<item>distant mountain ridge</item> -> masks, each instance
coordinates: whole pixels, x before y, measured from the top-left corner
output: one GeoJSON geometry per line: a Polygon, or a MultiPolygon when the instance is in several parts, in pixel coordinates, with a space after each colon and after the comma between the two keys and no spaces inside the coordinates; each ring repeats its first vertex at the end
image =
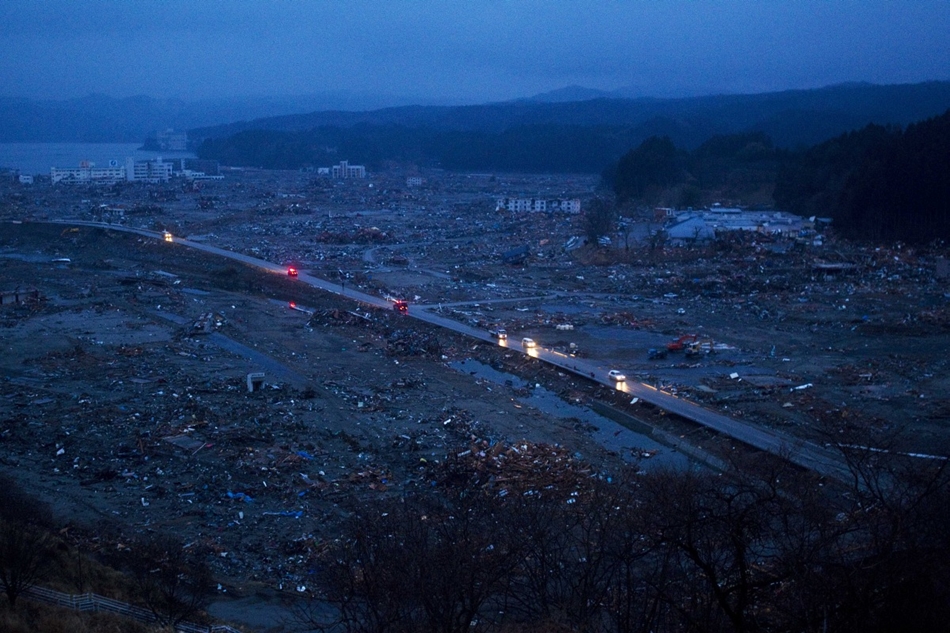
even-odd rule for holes
{"type": "Polygon", "coordinates": [[[668,137],[668,146],[691,151],[715,137],[758,133],[779,151],[807,147],[873,123],[897,128],[950,110],[950,81],[901,86],[845,85],[813,90],[750,95],[726,95],[677,99],[595,99],[568,102],[523,100],[475,106],[390,108],[363,112],[321,112],[260,120],[191,131],[198,155],[230,165],[280,169],[313,168],[330,164],[342,158],[376,169],[391,162],[439,167],[454,170],[549,173],[601,173],[632,148],[653,137],[668,137]]]}
{"type": "Polygon", "coordinates": [[[713,135],[759,130],[769,135],[778,147],[808,146],[870,123],[904,125],[938,115],[950,108],[950,81],[895,85],[845,84],[816,89],[765,93],[676,98],[628,97],[635,89],[608,91],[572,86],[513,101],[461,106],[431,105],[405,105],[381,108],[378,104],[399,102],[398,98],[338,92],[289,97],[257,97],[191,101],[145,97],[115,98],[99,95],[60,101],[40,101],[0,96],[0,142],[142,142],[152,132],[168,128],[187,129],[193,139],[221,138],[251,130],[298,132],[322,127],[395,126],[433,131],[495,134],[536,126],[593,127],[623,143],[659,134],[669,136],[678,147],[695,148],[713,135]]]}
{"type": "Polygon", "coordinates": [[[336,91],[294,96],[274,97],[241,97],[187,101],[182,99],[162,99],[144,96],[116,98],[98,94],[68,100],[37,100],[15,97],[0,97],[0,142],[142,142],[150,133],[171,128],[182,130],[281,115],[334,109],[353,110],[370,110],[394,104],[407,104],[419,101],[405,97],[365,94],[343,91],[336,91]]]}
{"type": "Polygon", "coordinates": [[[607,91],[587,88],[575,85],[535,95],[524,99],[520,99],[520,101],[538,102],[558,102],[581,101],[602,98],[624,98],[628,96],[619,90],[611,91],[607,91]]]}
{"type": "Polygon", "coordinates": [[[779,147],[809,146],[846,131],[863,127],[870,123],[901,126],[940,114],[950,107],[950,82],[933,82],[913,84],[881,85],[854,83],[815,89],[739,95],[720,95],[684,98],[596,98],[564,102],[560,98],[575,94],[586,94],[586,90],[575,87],[522,100],[467,106],[407,106],[364,111],[323,111],[246,121],[190,130],[190,136],[195,139],[220,138],[251,130],[295,132],[329,126],[347,128],[359,125],[398,126],[447,131],[499,133],[524,126],[547,125],[594,127],[639,128],[646,137],[657,134],[670,136],[677,146],[695,148],[713,135],[752,131],[766,132],[779,147]]]}

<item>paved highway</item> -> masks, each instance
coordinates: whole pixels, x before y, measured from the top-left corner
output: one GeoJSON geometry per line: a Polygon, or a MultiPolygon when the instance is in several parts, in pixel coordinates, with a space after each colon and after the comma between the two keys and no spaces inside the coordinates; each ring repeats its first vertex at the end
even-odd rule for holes
{"type": "MultiPolygon", "coordinates": [[[[839,455],[833,450],[772,430],[763,429],[712,411],[643,383],[628,381],[616,383],[608,376],[609,369],[540,346],[530,349],[522,349],[521,341],[495,341],[489,333],[441,316],[436,311],[436,306],[411,305],[407,315],[464,335],[521,352],[565,370],[610,386],[679,416],[750,446],[784,458],[797,465],[828,477],[844,481],[850,480],[850,473],[839,455]]],[[[304,273],[299,273],[297,281],[373,306],[386,309],[391,308],[391,301],[304,273]]],[[[287,275],[287,268],[257,258],[186,239],[174,237],[173,243],[224,257],[282,275],[287,275]]],[[[57,221],[64,224],[90,226],[134,233],[163,241],[163,232],[86,221],[57,221]]]]}

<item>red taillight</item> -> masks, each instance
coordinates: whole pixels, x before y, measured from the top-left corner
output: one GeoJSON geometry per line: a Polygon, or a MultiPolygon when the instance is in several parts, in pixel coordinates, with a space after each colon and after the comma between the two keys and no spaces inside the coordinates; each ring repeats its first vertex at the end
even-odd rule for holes
{"type": "Polygon", "coordinates": [[[296,308],[296,303],[294,302],[290,302],[289,305],[290,308],[296,308]]]}

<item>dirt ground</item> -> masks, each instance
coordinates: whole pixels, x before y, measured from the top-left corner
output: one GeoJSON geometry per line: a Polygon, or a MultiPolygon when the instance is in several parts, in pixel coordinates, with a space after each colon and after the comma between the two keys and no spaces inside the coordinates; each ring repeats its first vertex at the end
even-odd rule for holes
{"type": "MultiPolygon", "coordinates": [[[[238,595],[254,584],[291,590],[306,584],[311,554],[325,546],[341,520],[365,501],[429,485],[437,464],[468,448],[503,444],[559,447],[598,473],[610,473],[628,459],[580,419],[555,418],[525,403],[526,385],[540,385],[572,403],[608,402],[695,444],[715,445],[716,438],[599,386],[559,373],[513,351],[465,339],[386,310],[369,309],[299,283],[182,247],[117,231],[28,222],[0,224],[0,292],[35,290],[40,299],[0,306],[0,467],[49,500],[64,520],[80,525],[112,524],[124,531],[173,532],[207,556],[225,587],[238,595]],[[473,358],[524,383],[498,384],[457,368],[473,358]],[[248,392],[247,374],[264,371],[263,388],[248,392]]],[[[523,216],[495,211],[492,195],[580,195],[593,190],[594,179],[432,174],[423,189],[410,189],[396,176],[334,186],[300,173],[235,173],[198,191],[140,186],[78,191],[60,188],[3,191],[0,220],[95,219],[172,232],[306,271],[381,296],[402,297],[479,328],[505,327],[513,341],[528,335],[546,347],[578,347],[580,355],[748,422],[776,428],[823,443],[901,433],[893,448],[936,455],[950,455],[950,385],[947,372],[950,326],[945,250],[856,246],[827,237],[821,249],[754,236],[699,248],[651,248],[644,241],[608,249],[565,249],[569,238],[584,235],[581,216],[534,214],[523,216]],[[708,339],[715,352],[648,360],[647,351],[689,332],[708,339]],[[531,245],[531,258],[513,266],[501,255],[522,244],[531,245]],[[214,210],[198,209],[198,199],[213,200],[214,210]]],[[[645,236],[657,225],[646,215],[638,221],[645,236]]]]}
{"type": "MultiPolygon", "coordinates": [[[[281,278],[160,242],[93,228],[62,235],[63,227],[25,223],[5,232],[0,255],[0,276],[8,286],[43,288],[41,301],[3,307],[0,397],[0,443],[4,468],[52,503],[60,516],[77,524],[113,523],[125,531],[144,529],[175,533],[213,554],[216,570],[223,578],[299,584],[309,551],[334,534],[333,526],[368,496],[397,493],[427,477],[427,464],[444,460],[448,448],[467,447],[475,440],[564,444],[577,454],[606,466],[613,458],[579,425],[556,423],[514,401],[513,390],[485,384],[446,365],[471,353],[469,343],[379,309],[367,320],[353,316],[358,306],[281,278]],[[246,374],[264,370],[264,388],[248,393],[246,374]],[[434,353],[406,350],[405,340],[422,340],[435,345],[434,353]],[[314,316],[287,308],[289,299],[316,311],[314,316]]],[[[483,344],[487,360],[504,352],[483,344]]]]}

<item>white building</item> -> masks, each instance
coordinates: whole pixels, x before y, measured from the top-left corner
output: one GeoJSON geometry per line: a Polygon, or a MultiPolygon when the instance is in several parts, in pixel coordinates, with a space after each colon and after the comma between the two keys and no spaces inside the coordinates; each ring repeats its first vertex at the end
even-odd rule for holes
{"type": "Polygon", "coordinates": [[[681,219],[680,221],[666,229],[666,233],[669,239],[674,243],[707,241],[715,238],[715,229],[707,224],[704,218],[697,216],[692,216],[681,219]]]}
{"type": "Polygon", "coordinates": [[[558,200],[553,200],[549,202],[549,210],[551,210],[550,204],[556,205],[554,210],[572,213],[580,213],[581,209],[581,203],[579,199],[562,199],[558,200]]]}
{"type": "Polygon", "coordinates": [[[119,166],[117,161],[111,161],[110,167],[96,167],[94,163],[83,160],[78,168],[58,168],[54,167],[50,169],[51,181],[54,184],[62,182],[68,184],[84,184],[97,183],[106,184],[113,183],[127,179],[125,166],[119,166]]]}
{"type": "Polygon", "coordinates": [[[161,182],[167,182],[171,177],[173,169],[173,163],[165,162],[160,158],[154,160],[138,161],[131,157],[126,159],[125,165],[120,166],[117,161],[110,161],[109,167],[96,167],[94,163],[83,161],[78,168],[51,168],[51,183],[78,184],[110,184],[122,181],[133,181],[154,183],[161,182]]]}
{"type": "Polygon", "coordinates": [[[187,151],[187,133],[183,131],[176,131],[170,128],[156,133],[156,142],[159,149],[167,151],[187,151]]]}
{"type": "Polygon", "coordinates": [[[173,167],[173,163],[169,162],[164,162],[160,157],[154,160],[137,161],[132,158],[126,158],[126,179],[129,181],[136,181],[152,183],[167,182],[171,178],[173,167]]]}
{"type": "Polygon", "coordinates": [[[366,178],[366,171],[364,166],[360,165],[349,165],[348,161],[342,161],[338,165],[331,166],[331,174],[334,179],[347,178],[366,178]]]}
{"type": "Polygon", "coordinates": [[[557,199],[523,198],[505,197],[496,199],[496,210],[505,210],[513,212],[533,212],[558,211],[574,213],[579,213],[581,209],[581,204],[579,199],[557,199]]]}
{"type": "Polygon", "coordinates": [[[777,237],[794,237],[814,228],[814,223],[803,218],[781,211],[749,211],[737,208],[729,208],[714,206],[709,209],[701,211],[691,211],[677,215],[673,223],[666,230],[668,237],[675,242],[692,242],[712,239],[718,234],[729,231],[750,231],[777,237]]]}

